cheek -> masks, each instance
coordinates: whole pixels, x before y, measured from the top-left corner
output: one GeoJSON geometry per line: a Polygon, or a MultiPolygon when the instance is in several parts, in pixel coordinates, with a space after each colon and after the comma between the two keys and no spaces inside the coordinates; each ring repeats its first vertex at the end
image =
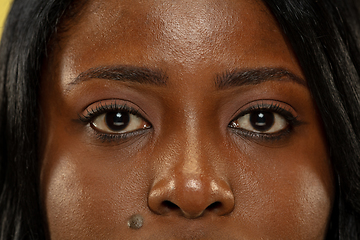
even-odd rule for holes
{"type": "MultiPolygon", "coordinates": [[[[229,159],[226,163],[229,180],[235,199],[235,209],[229,216],[230,225],[241,229],[241,235],[250,239],[295,239],[322,239],[325,234],[331,210],[333,194],[333,182],[331,169],[324,142],[320,134],[314,134],[315,129],[310,137],[295,143],[289,142],[287,147],[273,148],[241,140],[232,147],[220,145],[218,155],[220,160],[229,159]]],[[[151,157],[147,151],[131,151],[139,153],[134,155],[127,152],[87,144],[80,138],[72,137],[59,128],[53,139],[49,133],[44,153],[41,179],[43,200],[45,205],[49,229],[52,239],[115,239],[119,236],[132,236],[127,224],[128,217],[141,212],[149,212],[147,200],[151,179],[151,157]]],[[[160,150],[156,155],[165,155],[160,150]]],[[[139,150],[144,146],[139,145],[139,150]]]]}
{"type": "Polygon", "coordinates": [[[332,171],[325,144],[321,134],[315,128],[310,138],[297,139],[296,143],[289,142],[287,146],[282,148],[273,148],[250,144],[240,147],[236,145],[236,151],[243,153],[241,159],[236,160],[231,168],[237,170],[232,172],[233,186],[239,217],[244,220],[249,229],[256,229],[260,236],[275,236],[282,239],[294,239],[293,235],[300,239],[324,239],[332,208],[334,192],[332,171]]]}
{"type": "Polygon", "coordinates": [[[44,156],[44,162],[42,170],[42,193],[45,206],[49,230],[52,239],[112,239],[116,236],[123,236],[128,230],[127,221],[130,216],[137,213],[147,207],[144,186],[144,173],[142,165],[134,157],[131,161],[125,161],[128,157],[126,153],[109,154],[104,151],[95,151],[90,148],[86,148],[80,143],[75,144],[71,140],[66,143],[52,143],[44,156]],[[134,163],[138,168],[133,168],[134,163]]]}

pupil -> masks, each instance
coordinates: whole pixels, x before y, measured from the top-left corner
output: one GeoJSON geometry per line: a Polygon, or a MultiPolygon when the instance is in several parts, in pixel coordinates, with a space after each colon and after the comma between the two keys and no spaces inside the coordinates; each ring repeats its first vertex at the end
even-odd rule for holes
{"type": "Polygon", "coordinates": [[[258,131],[266,131],[270,129],[273,126],[274,122],[274,114],[271,112],[260,111],[256,111],[250,114],[250,121],[253,128],[258,131]]]}
{"type": "Polygon", "coordinates": [[[105,118],[107,126],[113,131],[120,131],[126,128],[128,125],[130,117],[128,112],[110,112],[106,114],[105,118]]]}

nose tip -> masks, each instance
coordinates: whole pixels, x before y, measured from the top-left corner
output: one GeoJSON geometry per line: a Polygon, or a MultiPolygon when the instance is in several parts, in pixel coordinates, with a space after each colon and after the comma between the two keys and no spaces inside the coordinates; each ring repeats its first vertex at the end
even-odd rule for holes
{"type": "Polygon", "coordinates": [[[182,216],[189,219],[201,217],[206,213],[210,213],[222,216],[231,213],[234,207],[234,196],[229,186],[226,182],[221,180],[215,181],[216,180],[209,181],[198,179],[188,179],[180,180],[179,179],[170,181],[162,180],[154,184],[149,193],[148,202],[149,208],[154,212],[160,215],[169,215],[174,214],[182,216]]]}

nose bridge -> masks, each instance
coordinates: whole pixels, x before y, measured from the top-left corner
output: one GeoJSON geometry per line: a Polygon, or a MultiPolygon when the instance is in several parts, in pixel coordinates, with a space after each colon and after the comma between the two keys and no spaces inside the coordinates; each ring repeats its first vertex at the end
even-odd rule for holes
{"type": "Polygon", "coordinates": [[[186,114],[186,121],[184,134],[186,140],[183,147],[183,151],[181,151],[181,155],[183,155],[179,160],[176,167],[179,171],[181,175],[186,175],[191,178],[191,176],[196,178],[202,174],[203,168],[206,164],[206,159],[203,159],[204,156],[202,143],[201,134],[202,129],[199,122],[200,121],[194,113],[189,113],[191,114],[186,114]]]}
{"type": "Polygon", "coordinates": [[[213,162],[209,151],[205,150],[209,148],[209,145],[213,145],[211,134],[207,133],[206,124],[201,124],[206,121],[204,120],[201,112],[189,110],[185,112],[185,122],[184,126],[183,137],[178,136],[184,140],[179,146],[179,155],[174,165],[175,180],[184,181],[185,186],[187,186],[189,191],[191,190],[195,191],[205,184],[209,184],[209,181],[216,176],[215,170],[212,166],[213,162]]]}
{"type": "Polygon", "coordinates": [[[173,155],[172,163],[166,174],[162,174],[154,183],[149,194],[149,207],[159,214],[176,213],[188,218],[195,218],[203,215],[205,211],[215,212],[216,214],[223,215],[230,212],[233,208],[234,198],[229,185],[226,180],[225,176],[221,176],[214,164],[214,157],[212,153],[206,150],[211,146],[216,147],[212,145],[211,135],[206,134],[206,129],[201,126],[201,118],[193,114],[185,114],[186,118],[184,126],[179,132],[174,133],[178,148],[177,154],[173,155]]]}

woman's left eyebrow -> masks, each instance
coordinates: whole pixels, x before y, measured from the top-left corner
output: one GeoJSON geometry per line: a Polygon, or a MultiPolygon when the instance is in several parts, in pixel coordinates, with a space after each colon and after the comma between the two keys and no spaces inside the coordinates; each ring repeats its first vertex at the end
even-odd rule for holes
{"type": "Polygon", "coordinates": [[[227,89],[233,87],[247,85],[256,85],[268,81],[292,81],[301,85],[307,87],[306,81],[301,77],[283,68],[257,68],[255,69],[237,69],[230,71],[228,71],[218,75],[215,80],[215,84],[218,89],[227,89]]]}

